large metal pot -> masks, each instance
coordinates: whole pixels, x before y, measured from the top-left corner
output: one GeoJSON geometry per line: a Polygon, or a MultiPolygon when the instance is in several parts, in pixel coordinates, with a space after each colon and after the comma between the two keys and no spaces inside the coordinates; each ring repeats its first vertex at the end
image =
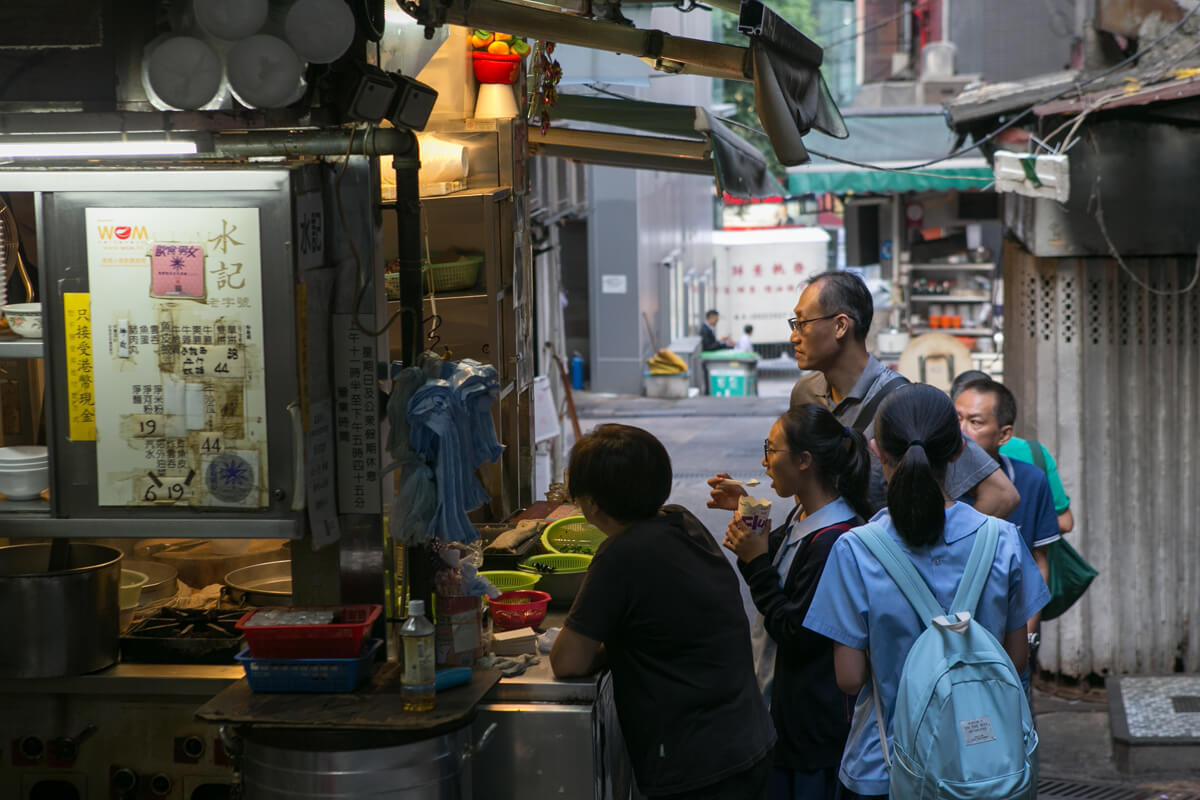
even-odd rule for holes
{"type": "Polygon", "coordinates": [[[117,661],[119,648],[119,615],[118,598],[122,553],[114,548],[97,544],[71,543],[68,570],[49,572],[51,544],[18,545],[0,548],[0,606],[6,619],[3,645],[0,649],[0,678],[41,678],[88,673],[107,667],[117,661]]]}
{"type": "Polygon", "coordinates": [[[473,744],[470,724],[449,733],[423,738],[424,734],[389,734],[377,731],[365,736],[346,731],[252,731],[245,740],[242,776],[245,800],[314,800],[335,797],[345,800],[469,800],[472,796],[470,760],[475,750],[483,747],[487,732],[478,744],[473,744]]]}
{"type": "Polygon", "coordinates": [[[226,594],[233,603],[242,605],[265,606],[289,606],[292,601],[292,584],[291,561],[285,560],[258,564],[234,570],[226,575],[224,581],[226,594]]]}

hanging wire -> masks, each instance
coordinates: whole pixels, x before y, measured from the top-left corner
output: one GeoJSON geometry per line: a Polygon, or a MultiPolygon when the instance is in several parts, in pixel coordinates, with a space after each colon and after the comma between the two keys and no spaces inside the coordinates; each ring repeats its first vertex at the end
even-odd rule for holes
{"type": "MultiPolygon", "coordinates": [[[[1051,152],[1058,153],[1065,152],[1074,138],[1075,134],[1085,118],[1107,104],[1123,98],[1129,93],[1125,87],[1098,98],[1094,103],[1063,123],[1046,136],[1044,147],[1049,150],[1049,144],[1054,137],[1066,128],[1070,128],[1069,132],[1051,152]]],[[[1200,49],[1200,42],[1194,45],[1164,64],[1152,74],[1144,77],[1140,82],[1142,86],[1153,85],[1160,78],[1184,60],[1200,49]]]]}
{"type": "Polygon", "coordinates": [[[1183,26],[1200,8],[1200,3],[1192,7],[1178,22],[1143,48],[1109,68],[1052,95],[1034,102],[1026,109],[973,143],[941,157],[916,164],[893,168],[892,171],[910,171],[924,168],[940,162],[955,158],[972,151],[991,141],[1031,114],[1036,107],[1063,97],[1073,92],[1080,92],[1085,87],[1093,84],[1111,75],[1152,50],[1183,26]]]}
{"type": "MultiPolygon", "coordinates": [[[[1197,247],[1197,256],[1192,278],[1184,288],[1176,290],[1164,290],[1153,288],[1141,280],[1126,263],[1116,247],[1107,230],[1101,196],[1101,171],[1096,169],[1096,175],[1089,201],[1089,207],[1094,206],[1094,217],[1111,256],[1134,283],[1149,293],[1160,296],[1181,296],[1190,292],[1200,279],[1200,243],[1197,247]]],[[[1089,133],[1089,139],[1098,158],[1100,151],[1094,135],[1089,133]]]]}

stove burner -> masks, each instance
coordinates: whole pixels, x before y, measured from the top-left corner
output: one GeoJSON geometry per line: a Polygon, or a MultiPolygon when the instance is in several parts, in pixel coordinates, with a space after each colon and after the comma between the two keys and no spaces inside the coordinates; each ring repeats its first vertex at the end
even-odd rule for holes
{"type": "Polygon", "coordinates": [[[232,611],[192,609],[162,608],[156,615],[149,617],[134,625],[129,632],[129,636],[163,638],[225,638],[238,639],[241,635],[235,628],[235,624],[246,613],[242,611],[232,611]]]}
{"type": "Polygon", "coordinates": [[[164,607],[152,616],[134,624],[121,639],[122,660],[126,662],[151,663],[235,664],[234,657],[245,643],[235,624],[246,612],[241,610],[197,609],[183,609],[164,607]]]}

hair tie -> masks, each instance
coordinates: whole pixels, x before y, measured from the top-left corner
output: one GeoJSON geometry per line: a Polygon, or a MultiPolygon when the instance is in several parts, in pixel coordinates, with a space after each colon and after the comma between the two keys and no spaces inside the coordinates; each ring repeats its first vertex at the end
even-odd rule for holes
{"type": "Polygon", "coordinates": [[[851,431],[849,427],[847,426],[843,426],[843,436],[847,437],[851,436],[851,431]]]}
{"type": "Polygon", "coordinates": [[[910,448],[915,446],[925,448],[925,442],[919,439],[915,439],[908,442],[908,447],[910,448]]]}

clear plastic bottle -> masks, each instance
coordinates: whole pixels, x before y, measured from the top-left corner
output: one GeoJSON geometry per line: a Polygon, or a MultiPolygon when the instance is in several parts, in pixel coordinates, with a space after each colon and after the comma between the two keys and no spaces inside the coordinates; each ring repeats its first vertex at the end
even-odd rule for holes
{"type": "Polygon", "coordinates": [[[403,671],[401,677],[401,708],[406,711],[428,711],[433,709],[435,704],[435,673],[434,626],[424,615],[424,600],[410,600],[408,604],[409,615],[400,630],[400,634],[403,650],[403,671]]]}

